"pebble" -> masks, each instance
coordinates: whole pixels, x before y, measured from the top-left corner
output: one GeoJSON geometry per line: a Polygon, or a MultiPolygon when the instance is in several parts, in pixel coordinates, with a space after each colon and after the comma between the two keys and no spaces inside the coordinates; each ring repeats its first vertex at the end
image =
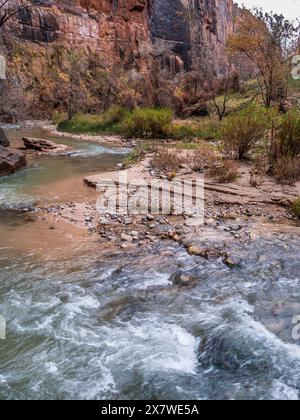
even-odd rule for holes
{"type": "Polygon", "coordinates": [[[124,233],[121,233],[121,240],[125,242],[133,240],[132,239],[132,237],[131,236],[124,233]]]}

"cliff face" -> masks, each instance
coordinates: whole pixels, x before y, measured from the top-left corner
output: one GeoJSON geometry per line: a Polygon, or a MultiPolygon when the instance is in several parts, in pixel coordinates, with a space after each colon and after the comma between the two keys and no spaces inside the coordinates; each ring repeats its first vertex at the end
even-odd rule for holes
{"type": "Polygon", "coordinates": [[[151,31],[153,43],[157,54],[163,56],[168,51],[173,53],[176,57],[181,59],[185,70],[191,70],[199,64],[200,60],[204,61],[215,69],[216,73],[222,73],[222,69],[224,62],[224,52],[228,36],[233,33],[234,27],[234,18],[237,12],[237,6],[234,5],[232,0],[155,0],[152,4],[151,31]]]}
{"type": "Polygon", "coordinates": [[[43,4],[24,11],[8,23],[2,32],[0,40],[0,53],[4,54],[7,60],[7,81],[1,85],[4,108],[15,109],[18,113],[22,110],[34,115],[49,114],[53,109],[65,107],[74,68],[80,75],[81,100],[87,111],[96,110],[117,99],[124,102],[129,101],[137,103],[152,102],[154,97],[153,88],[158,67],[154,63],[173,74],[192,69],[200,58],[208,61],[213,65],[217,72],[221,72],[227,35],[233,31],[233,17],[235,13],[232,0],[58,0],[54,3],[50,0],[46,0],[43,4]]]}

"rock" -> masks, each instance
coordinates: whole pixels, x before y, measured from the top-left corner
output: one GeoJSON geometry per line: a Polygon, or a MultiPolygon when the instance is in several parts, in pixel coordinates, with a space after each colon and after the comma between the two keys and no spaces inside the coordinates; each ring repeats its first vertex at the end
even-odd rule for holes
{"type": "Polygon", "coordinates": [[[26,167],[27,164],[25,155],[19,151],[14,150],[0,145],[0,176],[7,175],[23,168],[26,167]]]}
{"type": "Polygon", "coordinates": [[[122,244],[121,247],[123,250],[126,250],[132,247],[132,244],[130,242],[126,242],[122,244]]]}
{"type": "Polygon", "coordinates": [[[203,225],[203,224],[204,221],[202,217],[199,218],[193,217],[189,218],[185,221],[185,226],[190,227],[195,227],[203,225]]]}
{"type": "Polygon", "coordinates": [[[23,137],[23,141],[26,148],[29,149],[34,150],[45,153],[49,152],[53,153],[65,152],[68,148],[67,146],[59,144],[57,144],[49,140],[33,138],[25,137],[23,137]]]}
{"type": "Polygon", "coordinates": [[[240,264],[240,260],[237,259],[233,257],[229,257],[225,258],[223,262],[230,268],[234,268],[239,266],[240,264]]]}
{"type": "Polygon", "coordinates": [[[130,235],[134,237],[138,237],[139,236],[139,232],[137,231],[132,231],[131,230],[130,235]]]}
{"type": "Polygon", "coordinates": [[[195,246],[192,245],[187,248],[187,252],[191,255],[196,256],[203,256],[204,251],[203,249],[196,246],[195,246]]]}
{"type": "Polygon", "coordinates": [[[177,273],[171,277],[171,279],[172,283],[176,285],[185,287],[190,286],[196,283],[197,282],[197,278],[191,275],[183,273],[177,273]]]}
{"type": "Polygon", "coordinates": [[[10,144],[8,139],[3,129],[0,126],[0,145],[4,147],[9,147],[10,144]]]}
{"type": "Polygon", "coordinates": [[[121,240],[125,242],[128,242],[132,240],[132,237],[131,236],[124,233],[121,233],[121,240]]]}
{"type": "Polygon", "coordinates": [[[209,115],[209,111],[208,106],[206,102],[201,100],[197,103],[189,107],[185,108],[182,112],[182,113],[185,118],[189,118],[193,116],[197,116],[204,117],[209,115]]]}
{"type": "Polygon", "coordinates": [[[173,240],[176,242],[180,242],[181,240],[180,235],[176,233],[173,237],[173,240]]]}
{"type": "Polygon", "coordinates": [[[216,249],[203,248],[193,245],[191,245],[187,247],[187,251],[190,255],[195,256],[200,256],[206,259],[215,258],[219,258],[221,255],[220,251],[216,249]]]}
{"type": "Polygon", "coordinates": [[[149,214],[147,216],[147,220],[149,221],[153,221],[155,219],[153,215],[149,214]]]}

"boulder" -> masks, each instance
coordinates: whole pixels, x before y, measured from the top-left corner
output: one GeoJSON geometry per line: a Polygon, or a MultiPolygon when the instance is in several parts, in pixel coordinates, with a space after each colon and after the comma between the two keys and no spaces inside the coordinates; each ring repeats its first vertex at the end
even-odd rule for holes
{"type": "Polygon", "coordinates": [[[0,145],[0,176],[7,175],[25,167],[27,163],[25,155],[22,152],[11,149],[0,145]]]}
{"type": "Polygon", "coordinates": [[[66,151],[68,147],[64,145],[57,144],[49,140],[43,139],[33,138],[27,137],[23,137],[23,141],[26,148],[29,149],[38,151],[44,153],[57,153],[64,152],[66,151]]]}
{"type": "Polygon", "coordinates": [[[3,129],[0,126],[0,145],[6,147],[8,147],[10,144],[8,139],[3,129]]]}

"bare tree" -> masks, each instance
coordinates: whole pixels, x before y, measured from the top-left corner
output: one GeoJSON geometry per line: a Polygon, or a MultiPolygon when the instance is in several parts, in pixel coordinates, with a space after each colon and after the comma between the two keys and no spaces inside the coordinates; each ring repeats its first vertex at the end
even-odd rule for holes
{"type": "Polygon", "coordinates": [[[42,3],[38,1],[33,3],[31,1],[27,0],[17,0],[12,2],[11,0],[0,0],[0,29],[11,19],[15,16],[17,15],[24,10],[35,7],[36,6],[40,4],[42,3]]]}
{"type": "Polygon", "coordinates": [[[230,85],[232,77],[232,68],[231,64],[226,63],[226,72],[223,78],[219,80],[211,78],[208,73],[208,80],[211,89],[212,101],[217,112],[219,120],[222,121],[226,113],[230,90],[230,85]],[[220,93],[222,91],[223,96],[220,102],[217,98],[220,93]]]}

